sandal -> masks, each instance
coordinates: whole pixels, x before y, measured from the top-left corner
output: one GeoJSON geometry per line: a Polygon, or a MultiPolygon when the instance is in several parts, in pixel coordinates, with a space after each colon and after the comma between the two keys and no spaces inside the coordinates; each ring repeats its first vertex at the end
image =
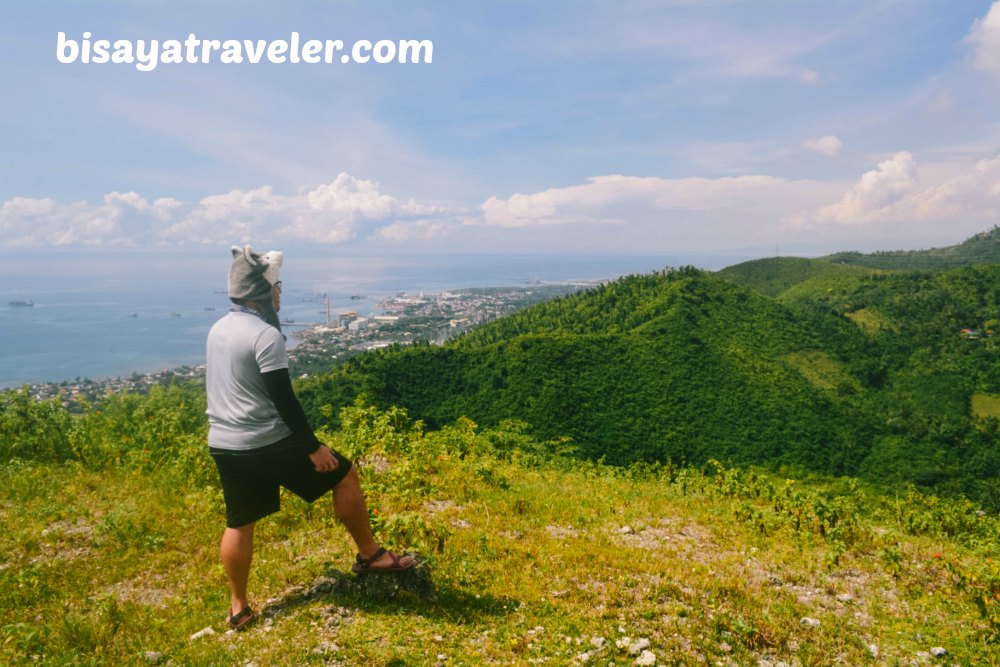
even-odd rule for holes
{"type": "Polygon", "coordinates": [[[240,631],[244,629],[257,618],[251,607],[247,606],[237,614],[233,614],[231,609],[226,619],[229,628],[236,631],[240,631]]]}
{"type": "Polygon", "coordinates": [[[416,565],[416,560],[406,554],[398,555],[388,551],[384,548],[380,547],[369,559],[362,558],[359,553],[356,558],[356,563],[352,565],[352,571],[356,574],[360,574],[368,572],[399,572],[411,569],[416,565]],[[374,564],[383,554],[388,554],[391,560],[391,565],[374,566],[374,564]],[[410,558],[410,562],[406,565],[401,562],[405,558],[410,558]]]}

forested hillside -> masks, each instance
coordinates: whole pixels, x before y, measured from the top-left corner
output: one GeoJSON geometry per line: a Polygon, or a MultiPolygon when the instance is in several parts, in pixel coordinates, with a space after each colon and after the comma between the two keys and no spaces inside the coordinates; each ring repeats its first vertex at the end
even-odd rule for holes
{"type": "Polygon", "coordinates": [[[855,265],[869,268],[890,269],[942,269],[979,264],[1000,264],[1000,226],[976,235],[957,245],[916,251],[894,251],[865,254],[857,252],[841,252],[822,258],[831,263],[855,265]]]}
{"type": "Polygon", "coordinates": [[[863,276],[871,274],[874,270],[857,266],[831,263],[827,261],[795,257],[777,257],[745,262],[723,269],[715,274],[729,281],[752,289],[764,295],[775,297],[790,288],[812,279],[828,280],[835,277],[863,276]]]}
{"type": "Polygon", "coordinates": [[[889,274],[804,262],[782,261],[741,269],[776,293],[776,299],[692,268],[626,278],[587,292],[542,304],[478,329],[444,347],[418,346],[366,355],[301,385],[303,400],[315,417],[335,427],[337,409],[362,393],[379,406],[400,405],[435,427],[464,416],[491,427],[514,419],[539,438],[566,437],[580,456],[618,464],[664,460],[700,464],[712,457],[737,464],[794,465],[825,473],[859,475],[885,482],[914,482],[1000,506],[996,417],[1000,412],[1000,366],[993,338],[987,334],[1000,296],[1000,267],[965,268],[941,273],[889,274]]]}

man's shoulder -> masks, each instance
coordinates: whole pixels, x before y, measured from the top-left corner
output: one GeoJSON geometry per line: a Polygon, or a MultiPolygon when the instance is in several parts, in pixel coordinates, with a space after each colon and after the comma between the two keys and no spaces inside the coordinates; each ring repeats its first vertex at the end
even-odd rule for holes
{"type": "Polygon", "coordinates": [[[250,333],[257,333],[265,330],[274,328],[259,317],[254,315],[237,311],[227,313],[213,325],[212,330],[223,330],[242,331],[250,333]]]}

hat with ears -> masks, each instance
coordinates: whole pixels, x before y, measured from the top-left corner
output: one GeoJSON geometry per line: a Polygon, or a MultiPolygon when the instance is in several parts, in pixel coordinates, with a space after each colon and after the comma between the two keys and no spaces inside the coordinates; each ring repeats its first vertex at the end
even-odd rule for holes
{"type": "Polygon", "coordinates": [[[271,295],[272,286],[278,282],[284,255],[279,251],[273,250],[262,254],[254,252],[251,246],[247,245],[242,248],[234,245],[231,249],[233,260],[228,273],[228,294],[231,299],[247,300],[256,303],[264,320],[281,330],[280,321],[274,308],[271,295]]]}

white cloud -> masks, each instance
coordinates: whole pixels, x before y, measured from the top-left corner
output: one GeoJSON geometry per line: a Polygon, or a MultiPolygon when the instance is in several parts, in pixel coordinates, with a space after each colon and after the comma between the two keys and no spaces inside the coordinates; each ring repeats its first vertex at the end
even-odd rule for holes
{"type": "Polygon", "coordinates": [[[949,171],[938,169],[937,179],[926,181],[922,178],[914,156],[908,152],[900,152],[863,175],[859,181],[836,202],[819,208],[813,212],[789,217],[795,224],[874,225],[889,223],[915,224],[923,222],[972,224],[995,221],[1000,214],[1000,157],[954,166],[949,171]]]}
{"type": "Polygon", "coordinates": [[[1000,74],[1000,2],[995,2],[991,7],[985,17],[979,19],[974,23],[970,32],[966,39],[973,47],[974,64],[976,68],[1000,74]]]}
{"type": "MultiPolygon", "coordinates": [[[[185,202],[170,198],[149,201],[134,192],[113,192],[105,196],[101,205],[82,201],[65,204],[49,199],[12,198],[0,205],[0,224],[4,245],[21,246],[84,244],[223,243],[270,238],[321,243],[337,243],[368,234],[369,229],[415,217],[431,218],[449,213],[439,207],[420,204],[412,200],[401,201],[381,192],[377,183],[341,173],[330,183],[297,195],[280,195],[268,186],[207,196],[198,201],[185,202]]],[[[425,221],[425,231],[436,227],[425,221]]]]}
{"type": "Polygon", "coordinates": [[[456,226],[448,221],[417,220],[398,222],[379,228],[373,236],[378,239],[401,242],[440,239],[450,235],[456,226]]]}
{"type": "Polygon", "coordinates": [[[844,195],[839,202],[822,208],[817,216],[820,221],[847,224],[868,222],[881,217],[916,187],[916,167],[912,155],[907,152],[900,152],[891,159],[881,162],[876,169],[865,173],[855,187],[844,195]]]}
{"type": "Polygon", "coordinates": [[[804,70],[799,73],[799,80],[805,83],[810,84],[814,84],[818,83],[820,77],[818,72],[811,70],[804,70]]]}
{"type": "Polygon", "coordinates": [[[383,191],[376,182],[341,173],[331,182],[292,194],[279,194],[269,186],[210,195],[192,202],[168,198],[149,200],[134,192],[111,192],[97,203],[15,197],[0,204],[0,246],[119,244],[341,243],[354,240],[376,243],[437,243],[441,249],[478,248],[499,251],[550,248],[654,252],[670,250],[721,251],[781,243],[830,243],[834,251],[854,234],[885,239],[902,238],[914,244],[946,229],[976,232],[1000,218],[1000,156],[951,158],[950,162],[932,162],[920,169],[913,153],[900,152],[884,159],[854,182],[785,179],[761,174],[713,178],[692,177],[672,179],[611,174],[593,177],[574,185],[487,199],[474,210],[399,199],[383,191]],[[900,238],[899,225],[906,225],[907,235],[900,238]]]}
{"type": "Polygon", "coordinates": [[[843,147],[841,140],[834,135],[827,135],[816,139],[808,139],[803,142],[803,147],[820,153],[827,156],[832,157],[840,153],[843,147]]]}
{"type": "Polygon", "coordinates": [[[584,223],[619,223],[666,212],[685,211],[689,213],[726,210],[734,215],[757,211],[772,211],[784,196],[798,201],[795,189],[812,190],[817,184],[803,181],[792,181],[768,176],[752,175],[712,179],[700,178],[665,179],[654,177],[635,177],[619,175],[591,177],[586,184],[548,190],[528,195],[518,193],[506,199],[490,198],[481,205],[482,224],[504,227],[522,227],[542,225],[584,223]]]}

